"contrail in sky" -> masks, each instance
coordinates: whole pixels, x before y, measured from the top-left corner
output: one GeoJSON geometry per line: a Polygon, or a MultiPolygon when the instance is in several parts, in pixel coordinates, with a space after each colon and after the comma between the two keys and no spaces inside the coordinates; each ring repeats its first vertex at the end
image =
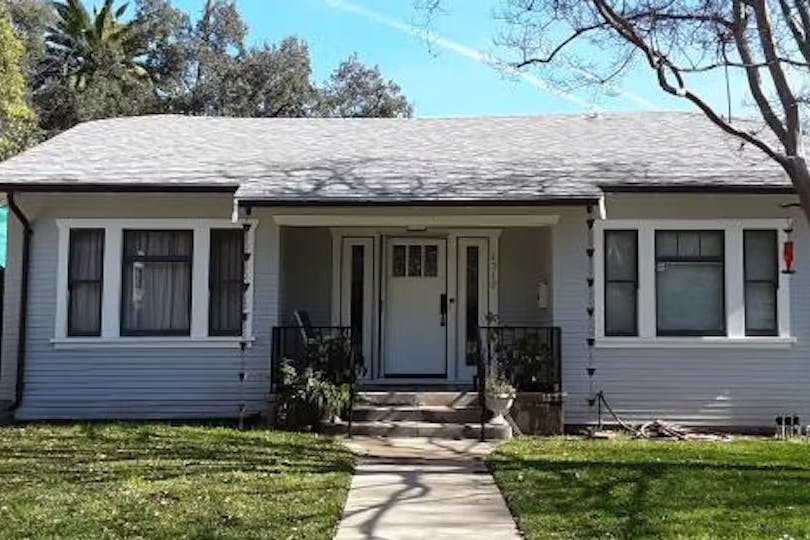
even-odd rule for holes
{"type": "MultiPolygon", "coordinates": [[[[477,62],[503,71],[542,91],[547,92],[588,110],[601,112],[602,108],[559,87],[534,74],[508,67],[501,67],[497,60],[481,51],[435,33],[418,29],[414,26],[346,0],[325,0],[330,7],[355,14],[377,23],[381,24],[418,38],[424,39],[429,43],[450,51],[477,62]]],[[[655,105],[644,99],[611,84],[610,90],[649,109],[656,109],[655,105]]],[[[595,79],[593,75],[579,68],[575,68],[584,76],[595,79]]]]}

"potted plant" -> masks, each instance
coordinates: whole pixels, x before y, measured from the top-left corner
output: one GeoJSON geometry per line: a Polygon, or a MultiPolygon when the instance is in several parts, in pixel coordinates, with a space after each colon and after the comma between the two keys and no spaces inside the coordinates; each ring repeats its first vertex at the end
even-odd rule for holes
{"type": "Polygon", "coordinates": [[[494,424],[505,424],[506,422],[504,415],[508,413],[512,406],[516,395],[515,389],[508,380],[500,376],[486,379],[485,392],[486,408],[493,414],[493,418],[489,421],[494,424]]]}

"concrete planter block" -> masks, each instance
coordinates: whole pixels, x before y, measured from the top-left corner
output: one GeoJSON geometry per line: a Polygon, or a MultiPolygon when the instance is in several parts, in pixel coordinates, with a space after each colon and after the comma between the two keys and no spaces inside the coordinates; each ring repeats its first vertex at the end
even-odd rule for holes
{"type": "Polygon", "coordinates": [[[564,393],[519,392],[512,407],[510,415],[522,432],[528,435],[561,435],[564,431],[563,404],[567,395],[564,393]]]}

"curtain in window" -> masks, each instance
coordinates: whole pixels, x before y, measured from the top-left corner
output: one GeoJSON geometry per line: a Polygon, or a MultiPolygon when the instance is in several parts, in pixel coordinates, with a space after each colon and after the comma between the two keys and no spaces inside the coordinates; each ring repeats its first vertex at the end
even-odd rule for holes
{"type": "Polygon", "coordinates": [[[725,335],[724,237],[722,231],[656,231],[657,324],[659,335],[725,335]]]}
{"type": "Polygon", "coordinates": [[[70,234],[68,273],[69,306],[68,313],[68,336],[99,336],[101,332],[101,311],[103,272],[104,240],[105,236],[103,229],[71,229],[70,234]]]}
{"type": "Polygon", "coordinates": [[[190,331],[191,285],[191,260],[193,240],[193,231],[138,231],[126,230],[124,234],[124,253],[122,315],[121,331],[123,335],[188,335],[190,331]]]}
{"type": "Polygon", "coordinates": [[[745,314],[746,335],[778,335],[777,320],[778,257],[777,244],[777,230],[744,230],[745,314]]]}
{"type": "Polygon", "coordinates": [[[209,270],[209,334],[214,335],[242,335],[242,319],[244,290],[243,286],[244,246],[242,229],[219,229],[211,231],[210,265],[209,270]]]}

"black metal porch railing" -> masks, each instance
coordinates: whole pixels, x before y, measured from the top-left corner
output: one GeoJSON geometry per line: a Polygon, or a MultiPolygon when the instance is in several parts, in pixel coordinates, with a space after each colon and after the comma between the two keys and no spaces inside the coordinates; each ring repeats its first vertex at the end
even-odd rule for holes
{"type": "Polygon", "coordinates": [[[486,326],[479,328],[478,358],[476,382],[481,408],[481,441],[485,438],[485,426],[487,419],[486,393],[487,381],[492,378],[497,378],[510,384],[519,392],[559,392],[561,388],[561,329],[557,327],[505,326],[486,326]]]}
{"type": "Polygon", "coordinates": [[[361,354],[362,346],[357,342],[360,334],[352,332],[352,328],[347,326],[324,326],[312,327],[290,326],[277,326],[272,328],[271,391],[277,393],[283,388],[284,381],[281,370],[283,362],[288,361],[299,370],[307,368],[321,371],[330,382],[338,386],[348,385],[347,421],[348,437],[352,435],[352,411],[354,406],[356,385],[358,370],[364,368],[361,354]]]}

